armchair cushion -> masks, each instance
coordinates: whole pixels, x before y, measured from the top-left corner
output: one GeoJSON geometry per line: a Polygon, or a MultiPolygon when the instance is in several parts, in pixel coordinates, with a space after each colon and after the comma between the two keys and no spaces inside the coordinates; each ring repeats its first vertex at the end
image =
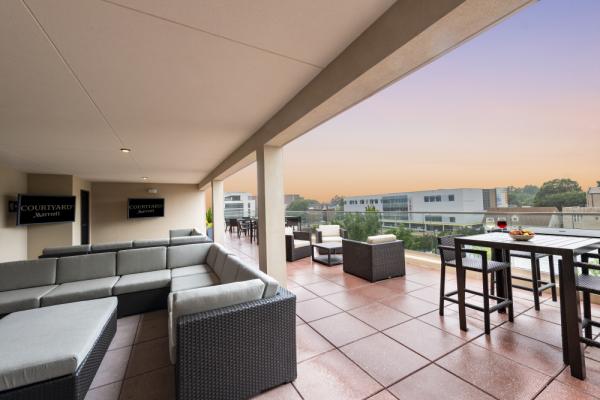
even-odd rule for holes
{"type": "Polygon", "coordinates": [[[322,237],[322,243],[329,242],[342,242],[343,238],[340,236],[326,236],[322,237]]]}
{"type": "Polygon", "coordinates": [[[334,236],[339,237],[340,235],[340,226],[338,225],[319,225],[318,229],[321,233],[323,237],[323,238],[328,237],[334,236]]]}
{"type": "Polygon", "coordinates": [[[303,247],[310,246],[311,242],[307,240],[300,240],[296,239],[295,241],[294,239],[294,246],[295,248],[299,248],[303,247]]]}
{"type": "Polygon", "coordinates": [[[367,239],[367,243],[370,244],[375,244],[392,242],[396,240],[396,236],[392,234],[384,234],[386,235],[381,235],[369,236],[367,239]]]}

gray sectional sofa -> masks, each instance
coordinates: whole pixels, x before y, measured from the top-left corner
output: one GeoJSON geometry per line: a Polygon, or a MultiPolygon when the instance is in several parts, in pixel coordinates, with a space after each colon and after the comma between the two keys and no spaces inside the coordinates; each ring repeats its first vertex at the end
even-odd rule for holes
{"type": "MultiPolygon", "coordinates": [[[[132,248],[117,251],[15,262],[0,263],[0,316],[10,314],[0,321],[0,337],[5,326],[10,325],[14,315],[35,311],[38,316],[51,312],[62,305],[80,304],[116,298],[116,315],[123,316],[167,307],[169,315],[169,343],[171,357],[176,369],[176,391],[178,399],[245,399],[280,384],[294,380],[296,375],[295,324],[295,296],[279,286],[276,280],[257,269],[247,265],[221,245],[210,243],[197,243],[188,245],[132,248]],[[235,360],[234,366],[227,360],[235,360]]],[[[76,366],[68,370],[71,381],[76,378],[76,366]]],[[[0,400],[13,399],[0,388],[0,400]]],[[[4,371],[0,367],[0,382],[4,377],[4,371]]]]}

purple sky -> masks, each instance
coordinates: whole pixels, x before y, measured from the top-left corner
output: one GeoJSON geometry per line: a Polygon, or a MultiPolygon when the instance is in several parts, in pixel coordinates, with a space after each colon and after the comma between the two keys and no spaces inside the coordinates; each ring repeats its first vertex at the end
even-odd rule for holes
{"type": "MultiPolygon", "coordinates": [[[[478,36],[451,52],[284,147],[286,193],[297,193],[324,201],[336,194],[349,195],[460,187],[486,187],[535,184],[554,178],[567,177],[577,180],[586,189],[600,178],[600,0],[542,0],[478,36]]],[[[254,165],[225,180],[226,191],[256,191],[256,170],[254,165]]]]}

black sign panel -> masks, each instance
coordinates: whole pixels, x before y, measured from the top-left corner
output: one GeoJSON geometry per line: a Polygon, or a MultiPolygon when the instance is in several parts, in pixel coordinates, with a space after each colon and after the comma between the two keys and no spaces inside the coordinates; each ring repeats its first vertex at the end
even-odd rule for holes
{"type": "Polygon", "coordinates": [[[17,225],[53,223],[66,222],[75,222],[75,208],[76,200],[75,196],[42,196],[26,195],[18,194],[17,225]]]}
{"type": "Polygon", "coordinates": [[[128,201],[128,218],[135,218],[158,217],[164,217],[164,198],[152,198],[134,199],[130,198],[128,201]]]}

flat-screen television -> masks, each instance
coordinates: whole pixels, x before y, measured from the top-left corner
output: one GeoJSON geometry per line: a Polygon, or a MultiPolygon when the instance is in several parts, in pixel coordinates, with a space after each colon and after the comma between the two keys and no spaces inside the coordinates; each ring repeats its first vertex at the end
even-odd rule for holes
{"type": "Polygon", "coordinates": [[[35,195],[19,194],[17,201],[17,225],[42,224],[50,223],[75,222],[75,216],[76,200],[75,196],[53,196],[35,195]]]}
{"type": "Polygon", "coordinates": [[[164,198],[128,198],[128,218],[137,218],[160,217],[164,217],[164,205],[165,203],[164,198]]]}

